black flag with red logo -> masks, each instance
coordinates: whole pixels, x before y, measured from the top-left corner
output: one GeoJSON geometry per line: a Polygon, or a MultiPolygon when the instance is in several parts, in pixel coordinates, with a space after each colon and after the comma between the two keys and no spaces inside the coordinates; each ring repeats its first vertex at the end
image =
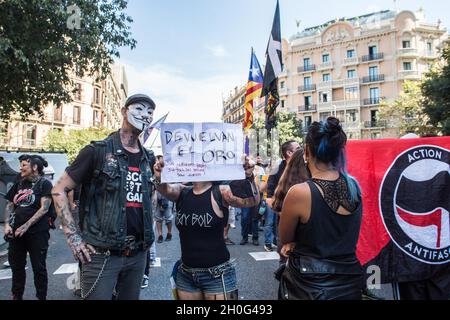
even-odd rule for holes
{"type": "Polygon", "coordinates": [[[416,281],[428,279],[436,272],[446,269],[450,271],[450,137],[363,141],[349,141],[347,148],[347,154],[350,174],[356,178],[361,186],[363,197],[363,219],[357,249],[357,255],[362,265],[368,267],[374,265],[380,267],[382,283],[394,282],[416,281]]]}

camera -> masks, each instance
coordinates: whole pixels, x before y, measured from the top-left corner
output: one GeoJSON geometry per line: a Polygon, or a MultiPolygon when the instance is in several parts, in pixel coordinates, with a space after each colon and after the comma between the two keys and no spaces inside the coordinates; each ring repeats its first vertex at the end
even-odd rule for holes
{"type": "Polygon", "coordinates": [[[5,242],[8,242],[14,238],[14,236],[11,232],[10,234],[5,234],[4,237],[3,236],[5,242]]]}

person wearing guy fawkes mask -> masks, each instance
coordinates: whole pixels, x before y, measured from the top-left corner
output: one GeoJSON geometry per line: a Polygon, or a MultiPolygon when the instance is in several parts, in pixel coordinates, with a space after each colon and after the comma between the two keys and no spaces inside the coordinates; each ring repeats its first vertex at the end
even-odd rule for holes
{"type": "Polygon", "coordinates": [[[150,180],[155,159],[153,153],[143,148],[137,137],[152,123],[155,104],[151,98],[145,95],[138,94],[129,97],[121,110],[123,118],[122,128],[102,141],[94,142],[82,149],[76,159],[67,169],[53,189],[52,194],[57,212],[61,219],[68,244],[74,256],[81,264],[81,298],[92,300],[110,300],[114,291],[118,300],[139,300],[142,277],[146,263],[147,251],[154,240],[151,195],[153,189],[150,180]],[[67,197],[67,192],[74,189],[77,185],[81,185],[79,213],[80,221],[79,227],[75,224],[67,197]]]}

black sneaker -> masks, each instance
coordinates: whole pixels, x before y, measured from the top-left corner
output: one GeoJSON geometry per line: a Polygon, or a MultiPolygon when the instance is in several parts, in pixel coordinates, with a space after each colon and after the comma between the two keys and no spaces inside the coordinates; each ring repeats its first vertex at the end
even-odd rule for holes
{"type": "Polygon", "coordinates": [[[172,234],[171,233],[167,233],[165,241],[171,241],[172,238],[172,234]]]}
{"type": "Polygon", "coordinates": [[[82,298],[81,297],[81,289],[75,289],[73,292],[74,296],[82,298]]]}
{"type": "Polygon", "coordinates": [[[225,244],[228,245],[234,245],[235,244],[231,239],[227,238],[225,238],[225,244]]]}
{"type": "Polygon", "coordinates": [[[162,243],[163,241],[163,237],[161,234],[158,238],[157,243],[162,243]]]}
{"type": "Polygon", "coordinates": [[[240,245],[244,245],[248,243],[248,239],[242,239],[240,243],[240,245]]]}
{"type": "Polygon", "coordinates": [[[270,244],[265,244],[264,246],[264,250],[267,252],[272,252],[273,250],[270,244]]]}
{"type": "Polygon", "coordinates": [[[253,245],[258,246],[259,246],[259,242],[258,239],[253,239],[252,241],[253,245]]]}

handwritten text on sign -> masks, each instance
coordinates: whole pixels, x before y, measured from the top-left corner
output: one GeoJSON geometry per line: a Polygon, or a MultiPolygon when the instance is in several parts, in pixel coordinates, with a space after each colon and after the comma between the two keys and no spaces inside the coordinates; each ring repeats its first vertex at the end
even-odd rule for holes
{"type": "Polygon", "coordinates": [[[245,174],[243,168],[243,137],[242,128],[240,125],[221,123],[164,123],[161,127],[161,139],[165,165],[162,174],[162,182],[187,182],[210,181],[232,180],[245,179],[245,174]]]}

